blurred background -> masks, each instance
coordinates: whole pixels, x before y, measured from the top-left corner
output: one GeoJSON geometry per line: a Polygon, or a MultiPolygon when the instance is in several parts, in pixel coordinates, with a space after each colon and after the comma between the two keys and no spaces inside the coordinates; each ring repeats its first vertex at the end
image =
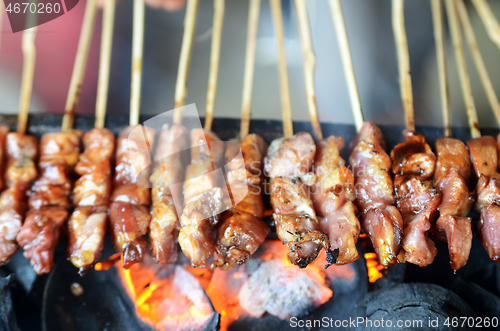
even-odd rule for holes
{"type": "MultiPolygon", "coordinates": [[[[365,118],[380,124],[404,124],[391,19],[391,0],[344,0],[342,2],[358,85],[365,118]]],[[[182,38],[185,9],[184,0],[150,0],[146,13],[141,114],[157,114],[174,108],[174,90],[182,38]]],[[[37,55],[31,112],[48,113],[63,113],[86,1],[81,0],[75,9],[55,20],[40,26],[36,37],[37,55]]],[[[329,5],[327,0],[307,0],[317,62],[316,75],[317,102],[320,120],[324,122],[353,123],[349,99],[329,5]]],[[[442,126],[442,121],[430,1],[406,0],[405,5],[405,17],[410,53],[416,120],[417,125],[442,126]]],[[[240,117],[249,0],[227,0],[226,5],[215,116],[236,118],[240,117]]],[[[252,119],[281,119],[281,111],[275,41],[269,3],[263,0],[261,7],[252,106],[252,119]]],[[[109,115],[124,116],[129,112],[131,60],[132,0],[120,0],[117,5],[108,108],[109,115]]],[[[213,1],[201,0],[198,12],[196,35],[193,50],[186,103],[195,103],[201,115],[205,113],[213,11],[213,1]]],[[[22,65],[21,41],[22,33],[13,34],[5,16],[2,28],[0,51],[0,86],[1,114],[18,112],[22,65]]],[[[306,102],[303,72],[303,61],[293,0],[282,0],[293,119],[307,121],[309,117],[306,102]]],[[[77,114],[92,114],[95,110],[101,19],[99,12],[77,114]]],[[[478,39],[478,43],[496,91],[500,91],[500,51],[489,39],[474,7],[467,1],[470,16],[478,39]]],[[[449,34],[446,30],[447,64],[451,102],[452,124],[456,126],[468,126],[449,34]]],[[[481,128],[498,127],[466,46],[467,62],[481,128]]],[[[488,1],[496,16],[500,19],[500,1],[488,1]]]]}

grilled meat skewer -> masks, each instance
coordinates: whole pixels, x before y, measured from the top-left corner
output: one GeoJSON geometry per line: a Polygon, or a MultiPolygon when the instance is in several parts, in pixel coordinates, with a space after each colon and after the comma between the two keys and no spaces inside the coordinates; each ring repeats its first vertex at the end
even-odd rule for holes
{"type": "Polygon", "coordinates": [[[450,263],[453,270],[458,270],[467,263],[470,252],[472,241],[471,218],[467,217],[474,203],[474,194],[469,191],[469,185],[472,179],[472,166],[470,160],[469,152],[465,144],[458,139],[450,138],[441,138],[436,141],[436,149],[437,159],[436,168],[434,176],[434,185],[442,194],[442,200],[438,208],[440,215],[438,219],[432,226],[432,237],[436,240],[447,242],[448,244],[450,259],[450,263]]]}
{"type": "Polygon", "coordinates": [[[153,129],[141,126],[133,127],[129,126],[120,132],[117,142],[115,173],[111,203],[109,207],[109,217],[114,239],[115,248],[123,254],[123,268],[128,268],[133,264],[141,261],[147,244],[142,236],[147,233],[152,218],[149,212],[150,198],[150,190],[146,182],[142,186],[137,182],[141,172],[151,164],[149,149],[154,143],[155,133],[153,129]]]}
{"type": "Polygon", "coordinates": [[[18,244],[24,249],[24,256],[30,260],[32,266],[37,274],[48,273],[54,265],[53,257],[55,248],[64,230],[63,225],[68,217],[71,206],[70,197],[73,184],[71,177],[78,160],[80,148],[80,138],[82,134],[80,130],[69,130],[61,132],[45,134],[41,139],[40,146],[39,174],[36,180],[28,192],[29,200],[29,210],[26,215],[24,224],[17,237],[18,244]]]}
{"type": "Polygon", "coordinates": [[[275,221],[278,236],[283,243],[288,246],[288,257],[291,263],[303,268],[315,260],[322,247],[329,249],[328,237],[322,232],[311,200],[309,196],[309,186],[315,184],[315,175],[309,172],[312,166],[316,151],[316,147],[310,133],[300,132],[289,138],[282,138],[274,140],[268,148],[268,153],[265,159],[265,170],[270,179],[270,186],[271,202],[274,212],[273,217],[275,221]]]}
{"type": "Polygon", "coordinates": [[[500,182],[499,184],[500,176],[498,172],[498,155],[497,142],[492,136],[485,136],[478,138],[469,140],[467,143],[470,153],[471,160],[477,180],[476,190],[477,194],[477,199],[474,208],[477,213],[480,213],[480,220],[477,230],[478,237],[488,253],[491,260],[496,262],[500,262],[500,205],[500,182]]]}
{"type": "MultiPolygon", "coordinates": [[[[401,244],[404,251],[404,260],[422,267],[431,264],[438,253],[434,243],[428,235],[432,222],[436,215],[438,207],[441,201],[441,193],[434,188],[432,183],[436,162],[436,157],[422,135],[417,134],[411,131],[406,130],[402,133],[406,141],[399,144],[391,151],[392,165],[392,171],[395,175],[394,180],[394,187],[397,206],[403,218],[404,223],[403,234],[401,244]]],[[[402,253],[399,260],[403,259],[402,253]]]]}
{"type": "Polygon", "coordinates": [[[33,181],[37,176],[36,160],[38,155],[38,142],[36,138],[32,136],[16,133],[8,133],[6,139],[6,154],[7,158],[5,176],[7,188],[0,196],[0,228],[2,229],[0,233],[0,265],[6,264],[19,247],[16,241],[17,236],[22,227],[26,211],[28,209],[27,198],[27,191],[31,186],[33,181]]]}
{"type": "Polygon", "coordinates": [[[190,260],[193,267],[204,267],[208,258],[212,256],[214,251],[213,232],[213,226],[219,222],[219,214],[223,207],[222,173],[216,170],[221,164],[224,154],[224,145],[216,134],[210,131],[201,129],[195,129],[190,132],[191,148],[191,162],[186,170],[185,181],[183,185],[184,207],[180,220],[181,228],[179,235],[179,243],[183,252],[190,260]]]}
{"type": "Polygon", "coordinates": [[[231,195],[236,204],[231,210],[224,213],[222,217],[222,221],[217,231],[217,237],[216,248],[218,259],[214,264],[227,269],[236,264],[244,264],[255,252],[264,241],[270,229],[262,220],[264,216],[265,207],[262,199],[263,159],[267,149],[267,145],[261,137],[255,134],[250,134],[239,144],[233,143],[226,146],[226,167],[229,167],[227,177],[231,195]],[[233,162],[241,147],[242,154],[244,167],[238,161],[233,162]]]}
{"type": "Polygon", "coordinates": [[[356,214],[357,209],[354,204],[356,197],[354,182],[354,177],[351,171],[345,166],[345,162],[340,155],[340,151],[344,146],[344,139],[340,137],[331,136],[318,142],[315,160],[315,170],[317,182],[314,188],[313,199],[316,212],[320,219],[320,227],[322,231],[329,234],[330,251],[339,253],[333,263],[338,264],[345,264],[353,262],[359,258],[359,254],[356,248],[356,244],[360,233],[360,224],[356,214]]]}
{"type": "Polygon", "coordinates": [[[69,239],[68,246],[68,256],[73,265],[80,269],[80,274],[84,274],[88,268],[97,262],[100,256],[104,241],[104,236],[106,231],[107,211],[112,190],[111,167],[115,145],[115,138],[112,132],[104,128],[94,128],[82,136],[84,151],[81,155],[75,169],[76,173],[81,176],[75,183],[73,191],[73,204],[76,208],[69,219],[68,230],[69,239]]]}
{"type": "Polygon", "coordinates": [[[150,179],[153,187],[151,191],[152,197],[152,204],[150,230],[149,235],[150,245],[155,262],[162,264],[172,263],[176,261],[178,251],[177,247],[180,224],[174,202],[173,195],[175,194],[179,195],[180,192],[170,192],[175,186],[173,185],[181,182],[183,178],[183,165],[178,153],[184,150],[188,147],[188,130],[184,127],[180,125],[173,125],[171,128],[165,127],[162,131],[160,135],[156,152],[157,159],[162,159],[156,163],[150,179]]]}
{"type": "Polygon", "coordinates": [[[398,257],[401,247],[401,241],[403,234],[403,220],[401,214],[395,206],[395,199],[393,193],[393,181],[390,174],[391,164],[391,159],[385,151],[386,143],[380,130],[374,123],[366,121],[363,125],[356,140],[352,143],[354,147],[349,160],[354,175],[358,210],[362,213],[360,218],[362,229],[370,238],[380,263],[384,266],[389,266],[398,262],[398,257]]]}

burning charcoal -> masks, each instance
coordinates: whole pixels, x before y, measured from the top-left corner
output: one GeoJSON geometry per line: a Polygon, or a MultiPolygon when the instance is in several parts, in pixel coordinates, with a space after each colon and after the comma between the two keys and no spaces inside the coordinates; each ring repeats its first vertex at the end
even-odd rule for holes
{"type": "Polygon", "coordinates": [[[313,277],[307,272],[302,272],[297,268],[287,267],[284,261],[277,259],[272,259],[262,263],[243,286],[239,294],[239,300],[240,304],[251,316],[260,317],[266,312],[276,316],[282,319],[288,319],[293,316],[303,316],[312,311],[327,301],[332,297],[333,293],[330,289],[313,277]]]}
{"type": "Polygon", "coordinates": [[[181,266],[168,265],[164,266],[155,264],[152,257],[146,255],[143,261],[133,265],[129,269],[119,268],[122,283],[126,286],[130,296],[135,303],[137,313],[140,318],[152,326],[163,331],[176,330],[202,330],[219,316],[214,310],[209,299],[197,278],[181,266]]]}

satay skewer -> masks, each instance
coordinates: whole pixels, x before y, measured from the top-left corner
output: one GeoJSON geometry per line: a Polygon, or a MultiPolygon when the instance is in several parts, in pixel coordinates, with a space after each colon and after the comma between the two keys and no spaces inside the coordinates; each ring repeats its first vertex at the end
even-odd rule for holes
{"type": "Polygon", "coordinates": [[[242,112],[240,128],[240,141],[244,140],[248,134],[250,121],[251,107],[251,101],[253,87],[253,83],[255,63],[255,54],[259,21],[261,0],[250,0],[247,30],[247,35],[244,78],[243,85],[242,108],[242,112]]]}
{"type": "MultiPolygon", "coordinates": [[[[187,249],[183,238],[188,237],[193,232],[195,236],[204,232],[192,225],[188,216],[183,216],[184,206],[174,204],[174,197],[180,195],[182,187],[174,186],[183,180],[185,171],[187,182],[189,181],[189,165],[186,171],[178,153],[189,148],[189,132],[187,128],[181,125],[187,90],[187,82],[191,55],[196,25],[198,0],[188,0],[184,25],[184,32],[180,56],[175,95],[175,107],[172,126],[164,125],[159,135],[155,156],[160,157],[161,161],[156,164],[149,179],[152,186],[151,193],[152,198],[151,219],[149,230],[150,245],[153,257],[156,263],[163,264],[172,263],[177,260],[178,242],[188,258],[197,255],[195,247],[193,255],[189,254],[191,246],[187,243],[187,249]]],[[[200,144],[206,146],[205,134],[210,135],[210,129],[212,125],[217,85],[221,40],[224,15],[225,0],[214,0],[214,13],[212,33],[212,39],[205,123],[206,131],[199,129],[192,130],[191,135],[193,139],[193,150],[197,150],[200,144]]],[[[210,152],[204,157],[210,164],[211,156],[210,152]]],[[[208,172],[213,170],[205,168],[208,172]]]]}
{"type": "MultiPolygon", "coordinates": [[[[183,206],[179,224],[178,241],[182,251],[190,259],[192,267],[206,267],[207,259],[214,255],[215,248],[213,240],[213,229],[220,221],[220,213],[224,210],[225,198],[230,199],[222,189],[222,179],[215,169],[221,166],[225,147],[218,136],[210,130],[212,125],[214,112],[213,108],[206,113],[205,128],[194,129],[190,131],[191,151],[191,160],[185,171],[185,180],[182,187],[183,193],[183,206]]],[[[176,116],[183,116],[176,108],[172,130],[178,130],[176,146],[168,147],[173,152],[179,149],[179,145],[183,144],[187,145],[187,130],[176,122],[176,116]]],[[[211,59],[211,63],[220,53],[220,42],[214,42],[212,46],[211,59]]],[[[169,173],[176,173],[178,177],[183,169],[167,164],[169,173]]],[[[210,72],[211,79],[217,81],[218,71],[210,72]]],[[[223,24],[214,19],[214,30],[216,24],[223,24]]],[[[220,39],[220,35],[213,37],[220,39]]],[[[183,94],[186,94],[185,85],[183,94]]],[[[165,178],[166,183],[170,180],[165,178]]],[[[211,101],[207,99],[207,104],[211,101]]],[[[209,85],[209,94],[211,88],[209,85]]],[[[178,231],[170,231],[176,233],[178,231]]]]}
{"type": "Polygon", "coordinates": [[[143,236],[148,232],[151,221],[150,209],[151,197],[151,191],[149,186],[140,175],[145,172],[153,161],[151,150],[155,140],[155,130],[139,124],[142,71],[142,63],[145,17],[145,0],[134,0],[132,47],[132,68],[131,73],[132,77],[131,90],[130,117],[129,126],[123,129],[119,134],[116,145],[116,161],[111,202],[108,213],[114,240],[115,248],[122,253],[123,267],[127,269],[132,265],[142,260],[147,244],[143,236]]]}
{"type": "Polygon", "coordinates": [[[464,33],[478,73],[489,102],[499,125],[500,123],[500,104],[490,78],[477,44],[476,38],[468,15],[466,6],[462,0],[455,1],[456,6],[464,33]]]}
{"type": "Polygon", "coordinates": [[[97,9],[97,0],[88,0],[86,4],[84,16],[74,65],[72,74],[67,98],[65,108],[65,112],[62,125],[62,131],[70,130],[73,126],[74,114],[79,98],[84,77],[90,47],[94,29],[95,18],[97,9]]]}
{"type": "Polygon", "coordinates": [[[18,115],[18,132],[9,132],[9,128],[5,124],[0,124],[0,191],[5,189],[0,196],[0,227],[5,230],[0,233],[0,266],[8,263],[19,247],[16,238],[22,227],[27,207],[26,194],[37,174],[37,168],[35,163],[38,153],[38,142],[36,138],[25,134],[34,75],[36,52],[34,43],[37,27],[25,30],[23,34],[22,47],[24,58],[20,105],[20,111],[18,115]]]}
{"type": "Polygon", "coordinates": [[[315,137],[319,140],[323,138],[320,125],[317,119],[318,115],[316,100],[316,95],[314,78],[316,63],[316,57],[313,49],[307,5],[305,0],[295,0],[295,4],[298,22],[303,55],[304,59],[304,73],[307,101],[308,107],[315,137]]]}
{"type": "Polygon", "coordinates": [[[406,128],[411,131],[415,131],[413,97],[410,70],[410,63],[408,47],[404,22],[404,0],[392,0],[392,22],[396,45],[400,83],[401,95],[404,109],[406,128]]]}
{"type": "Polygon", "coordinates": [[[487,1],[485,0],[472,0],[472,1],[482,21],[491,40],[500,48],[500,25],[487,1]]]}
{"type": "Polygon", "coordinates": [[[205,129],[211,130],[217,90],[217,86],[219,66],[220,53],[225,7],[225,0],[214,0],[214,13],[212,35],[212,39],[210,60],[209,77],[206,106],[205,129]]]}
{"type": "Polygon", "coordinates": [[[436,48],[440,85],[441,102],[444,120],[445,136],[437,140],[435,144],[436,158],[436,164],[433,179],[434,186],[442,195],[442,200],[438,207],[439,217],[432,225],[431,231],[433,239],[447,243],[450,259],[450,267],[456,271],[467,263],[472,242],[471,219],[467,217],[474,202],[474,197],[469,188],[472,175],[470,157],[465,143],[452,137],[449,109],[449,98],[447,84],[442,15],[441,0],[431,0],[436,48]]]}
{"type": "Polygon", "coordinates": [[[451,137],[452,135],[449,111],[450,105],[448,88],[447,83],[446,56],[445,57],[444,39],[443,20],[442,5],[441,0],[431,0],[432,13],[434,28],[434,33],[439,80],[441,102],[443,113],[443,117],[445,137],[451,137]]]}
{"type": "Polygon", "coordinates": [[[243,92],[243,101],[241,128],[242,132],[238,143],[234,142],[226,143],[225,152],[225,163],[228,170],[227,175],[229,187],[228,192],[231,203],[230,209],[222,214],[217,232],[215,250],[218,258],[211,264],[211,268],[219,267],[227,269],[237,264],[244,264],[264,241],[270,229],[262,220],[264,216],[265,209],[262,197],[262,167],[267,145],[261,137],[255,134],[248,134],[251,95],[255,54],[255,43],[258,29],[259,7],[254,4],[260,4],[260,2],[251,2],[250,6],[255,6],[250,9],[247,39],[246,63],[252,64],[245,68],[245,74],[243,92]]]}
{"type": "MultiPolygon", "coordinates": [[[[312,136],[306,132],[300,132],[293,135],[290,110],[287,102],[282,102],[284,131],[289,137],[284,137],[273,140],[269,146],[264,162],[265,174],[270,178],[268,186],[270,190],[271,202],[276,229],[279,238],[288,249],[287,255],[290,262],[304,269],[310,263],[315,260],[322,248],[329,249],[328,238],[322,231],[309,193],[309,186],[315,184],[315,175],[310,173],[316,152],[316,147],[312,136]]],[[[279,65],[281,89],[288,88],[286,82],[287,76],[282,74],[286,69],[283,27],[281,16],[281,2],[272,0],[271,5],[275,29],[278,52],[279,65]]],[[[312,125],[319,140],[322,135],[317,117],[310,113],[313,119],[312,125]]]]}
{"type": "Polygon", "coordinates": [[[404,0],[392,0],[392,21],[398,59],[398,65],[400,77],[401,95],[404,107],[406,123],[406,129],[403,133],[405,141],[395,146],[391,153],[392,164],[391,169],[394,176],[394,193],[397,207],[403,218],[403,235],[401,239],[401,250],[397,257],[400,262],[406,261],[421,266],[425,266],[431,264],[438,253],[434,243],[429,236],[429,231],[437,213],[437,209],[441,201],[441,193],[434,188],[432,180],[435,171],[436,157],[431,148],[426,142],[423,136],[415,132],[414,110],[410,68],[410,60],[404,21],[404,0]]]}
{"type": "Polygon", "coordinates": [[[63,225],[67,221],[71,207],[70,199],[73,185],[72,176],[79,158],[81,131],[72,129],[74,111],[77,104],[79,91],[88,53],[88,49],[95,12],[95,3],[87,6],[74,67],[65,115],[63,119],[61,132],[55,133],[48,133],[43,136],[40,143],[39,174],[28,192],[28,205],[29,209],[26,215],[24,223],[16,238],[17,242],[24,250],[24,256],[30,260],[32,266],[37,274],[49,273],[54,264],[54,251],[63,233],[63,225]]]}
{"type": "MultiPolygon", "coordinates": [[[[470,102],[470,111],[468,117],[472,138],[467,143],[468,149],[475,176],[477,180],[475,189],[476,193],[476,199],[473,210],[481,216],[477,225],[477,236],[492,261],[500,262],[500,243],[498,239],[500,234],[500,208],[497,203],[500,198],[500,188],[497,183],[500,178],[498,171],[498,142],[493,136],[481,136],[477,122],[477,117],[468,80],[461,41],[460,30],[455,10],[459,12],[465,33],[470,46],[474,47],[474,35],[467,16],[466,10],[461,2],[450,0],[446,2],[451,33],[456,49],[457,64],[460,64],[459,70],[463,89],[464,98],[470,102]],[[459,56],[461,60],[458,62],[459,56]]],[[[491,10],[485,1],[473,1],[492,40],[500,46],[498,23],[492,14],[491,10]]],[[[476,65],[481,62],[477,47],[473,52],[473,57],[476,65]]],[[[478,66],[478,71],[482,70],[478,66]]]]}
{"type": "MultiPolygon", "coordinates": [[[[280,85],[280,93],[281,97],[284,137],[289,138],[293,136],[293,127],[290,97],[286,55],[284,40],[283,16],[281,4],[281,0],[271,0],[270,3],[272,13],[274,29],[276,37],[278,60],[278,65],[280,85]]],[[[314,128],[319,127],[319,131],[321,129],[318,122],[312,125],[314,128]]]]}
{"type": "Polygon", "coordinates": [[[175,89],[175,109],[173,121],[174,124],[182,124],[182,108],[185,104],[185,100],[187,95],[187,82],[189,74],[190,61],[196,28],[197,9],[198,9],[199,0],[187,0],[186,13],[184,21],[184,31],[180,56],[178,74],[175,89]]]}
{"type": "Polygon", "coordinates": [[[363,124],[363,118],[362,109],[353,66],[350,48],[347,35],[343,12],[340,0],[331,0],[329,1],[332,13],[335,29],[341,55],[344,72],[346,79],[355,123],[356,131],[359,132],[363,124]]]}
{"type": "MultiPolygon", "coordinates": [[[[353,262],[360,257],[356,247],[361,228],[360,223],[356,215],[357,209],[354,204],[356,197],[353,172],[345,166],[345,161],[339,154],[345,144],[344,139],[333,135],[317,141],[316,146],[316,154],[314,160],[314,168],[316,179],[313,190],[311,188],[312,199],[319,223],[319,227],[322,232],[328,235],[329,243],[327,247],[327,257],[328,265],[339,264],[345,264],[353,262]]],[[[347,35],[340,1],[332,0],[330,4],[338,42],[352,106],[356,129],[358,132],[362,128],[363,119],[347,35]]],[[[317,117],[311,115],[311,121],[318,121],[317,117]]],[[[319,123],[313,126],[319,127],[319,123]]]]}
{"type": "MultiPolygon", "coordinates": [[[[337,259],[329,263],[349,263],[356,259],[358,255],[355,245],[361,228],[371,241],[380,263],[384,266],[388,266],[397,263],[402,233],[402,218],[394,203],[393,184],[389,169],[392,161],[385,150],[385,141],[379,128],[374,124],[368,121],[364,122],[359,95],[357,91],[347,35],[341,6],[336,0],[331,0],[331,4],[337,33],[338,45],[343,58],[344,73],[352,78],[346,77],[347,81],[352,80],[351,84],[347,84],[351,97],[357,98],[351,104],[356,124],[358,135],[349,160],[352,170],[345,168],[339,168],[339,173],[343,175],[341,183],[343,186],[342,195],[334,195],[335,199],[331,199],[331,204],[339,206],[343,204],[341,208],[337,207],[337,211],[324,218],[321,223],[322,229],[330,234],[330,248],[339,247],[337,259]],[[382,191],[373,186],[373,182],[381,183],[386,189],[382,191]],[[336,224],[339,220],[348,220],[348,222],[336,224]],[[354,186],[355,193],[351,193],[350,185],[354,186]],[[366,155],[377,155],[376,160],[366,155]],[[356,208],[352,208],[351,201],[355,202],[356,208]],[[359,219],[355,216],[356,211],[360,214],[359,219]],[[345,251],[345,247],[354,248],[345,251]],[[359,122],[363,123],[359,129],[359,122]],[[337,238],[343,239],[338,242],[337,238]]],[[[321,148],[331,148],[335,146],[339,151],[343,146],[341,138],[329,137],[320,149],[320,156],[316,162],[321,166],[321,148]]],[[[321,194],[315,198],[316,209],[321,211],[321,194]]],[[[322,193],[317,187],[315,192],[322,193]]],[[[321,183],[321,172],[318,176],[321,183]]]]}
{"type": "Polygon", "coordinates": [[[467,113],[468,121],[472,138],[477,138],[481,136],[478,123],[477,113],[472,94],[472,92],[466,64],[459,24],[454,3],[454,0],[445,0],[447,14],[450,32],[453,44],[461,86],[462,92],[467,113]]]}
{"type": "Polygon", "coordinates": [[[99,69],[99,78],[97,91],[95,128],[84,134],[82,138],[84,149],[75,168],[75,172],[81,177],[76,181],[73,191],[73,204],[75,208],[69,219],[68,228],[68,257],[72,264],[79,269],[79,273],[83,276],[89,267],[96,263],[100,257],[106,231],[107,213],[112,187],[111,175],[113,154],[115,147],[115,138],[113,133],[104,127],[107,103],[112,42],[115,11],[115,0],[106,0],[104,4],[99,69]]]}

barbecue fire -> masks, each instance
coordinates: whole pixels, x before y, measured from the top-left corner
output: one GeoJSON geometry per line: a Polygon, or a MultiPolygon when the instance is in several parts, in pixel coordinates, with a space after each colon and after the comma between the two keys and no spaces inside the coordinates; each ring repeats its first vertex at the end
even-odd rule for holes
{"type": "Polygon", "coordinates": [[[386,269],[386,268],[378,263],[377,257],[376,253],[372,252],[370,253],[365,253],[364,257],[365,257],[367,267],[368,271],[368,278],[370,283],[374,283],[377,279],[384,277],[380,270],[386,269]]]}
{"type": "MultiPolygon", "coordinates": [[[[289,262],[287,255],[288,249],[279,241],[267,240],[247,263],[225,270],[218,268],[213,271],[208,268],[192,268],[188,261],[180,261],[175,265],[161,265],[155,264],[152,257],[146,254],[142,262],[133,265],[128,269],[124,269],[119,261],[114,261],[121,281],[135,305],[137,314],[143,321],[162,331],[177,329],[200,330],[216,317],[216,312],[221,315],[221,330],[227,330],[230,325],[239,318],[259,318],[267,312],[284,320],[294,316],[303,316],[310,313],[333,297],[332,284],[337,281],[353,282],[357,275],[351,265],[332,266],[327,269],[326,253],[320,253],[317,259],[305,269],[301,269],[289,262]]],[[[97,263],[95,270],[103,270],[107,269],[103,263],[97,263]]]]}
{"type": "Polygon", "coordinates": [[[182,266],[174,265],[161,266],[154,263],[152,258],[148,255],[143,262],[135,264],[128,270],[117,264],[121,281],[135,305],[137,314],[141,319],[150,325],[162,331],[173,330],[201,330],[215,314],[210,302],[197,278],[191,274],[182,266]]]}

